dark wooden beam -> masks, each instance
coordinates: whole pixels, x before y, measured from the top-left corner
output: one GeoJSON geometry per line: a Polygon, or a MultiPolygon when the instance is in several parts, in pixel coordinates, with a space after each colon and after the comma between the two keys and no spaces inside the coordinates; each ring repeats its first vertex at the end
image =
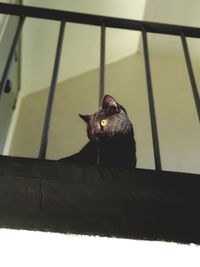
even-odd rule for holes
{"type": "Polygon", "coordinates": [[[139,169],[132,170],[103,168],[92,166],[62,165],[54,161],[9,157],[0,156],[0,227],[69,233],[84,234],[137,239],[158,240],[200,244],[200,216],[199,212],[200,204],[200,175],[139,169]]]}

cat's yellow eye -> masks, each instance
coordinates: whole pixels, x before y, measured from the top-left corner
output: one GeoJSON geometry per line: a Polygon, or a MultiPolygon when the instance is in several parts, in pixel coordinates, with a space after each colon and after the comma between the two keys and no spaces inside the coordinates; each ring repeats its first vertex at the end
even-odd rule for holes
{"type": "Polygon", "coordinates": [[[108,121],[107,119],[104,119],[100,121],[101,126],[103,127],[107,125],[108,121]]]}

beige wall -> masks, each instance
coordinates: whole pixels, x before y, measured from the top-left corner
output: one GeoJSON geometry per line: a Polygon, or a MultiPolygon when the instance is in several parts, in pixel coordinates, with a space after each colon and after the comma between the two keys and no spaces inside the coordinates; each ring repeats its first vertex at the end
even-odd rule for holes
{"type": "MultiPolygon", "coordinates": [[[[24,26],[22,40],[22,65],[21,69],[22,75],[22,81],[21,86],[23,96],[49,86],[51,79],[53,65],[60,22],[27,18],[24,26]]],[[[100,60],[100,27],[89,26],[79,24],[67,23],[65,32],[59,76],[59,81],[63,81],[98,67],[100,60]]],[[[48,1],[30,0],[24,0],[24,4],[28,5],[37,6],[48,8],[54,8],[63,10],[117,17],[136,19],[142,20],[146,0],[135,1],[131,0],[97,0],[93,1],[89,0],[70,0],[66,1],[62,0],[57,1],[53,0],[48,1]]],[[[106,60],[108,64],[136,52],[138,48],[140,33],[126,30],[110,29],[108,28],[106,32],[106,60]]]]}
{"type": "MultiPolygon", "coordinates": [[[[191,88],[188,77],[184,60],[178,57],[159,57],[154,55],[151,59],[152,74],[158,123],[160,144],[163,169],[167,170],[200,173],[200,128],[193,100],[191,88]]],[[[92,113],[98,108],[98,80],[99,70],[97,69],[65,81],[59,84],[56,96],[49,139],[47,158],[52,159],[57,159],[61,157],[66,156],[78,151],[87,141],[86,133],[84,124],[78,116],[79,113],[92,113]]],[[[143,58],[139,53],[131,56],[112,64],[108,65],[106,71],[106,92],[116,97],[127,109],[134,126],[137,145],[138,167],[147,168],[154,168],[153,155],[146,89],[146,80],[144,70],[143,58]]],[[[32,94],[23,98],[10,152],[11,155],[30,157],[37,157],[39,149],[44,110],[47,97],[47,89],[32,94]]]]}
{"type": "MultiPolygon", "coordinates": [[[[138,20],[142,20],[199,27],[200,21],[199,11],[200,7],[200,0],[176,0],[172,1],[158,0],[83,0],[57,0],[59,1],[51,0],[46,1],[34,0],[23,0],[25,5],[44,7],[86,13],[125,18],[138,20]]],[[[22,64],[21,68],[22,78],[21,86],[23,96],[49,86],[51,79],[52,70],[59,27],[59,23],[45,20],[33,19],[27,18],[25,24],[23,31],[22,46],[22,64]]],[[[99,65],[99,46],[100,32],[99,27],[91,27],[79,24],[67,23],[64,41],[60,72],[59,73],[59,80],[62,81],[98,67],[99,65]]],[[[140,32],[112,29],[107,28],[106,57],[106,62],[110,63],[132,54],[138,52],[138,46],[141,35],[140,32]]],[[[181,38],[171,38],[162,35],[162,38],[155,38],[156,34],[150,39],[153,44],[153,49],[163,55],[172,54],[176,55],[177,51],[176,47],[181,38]]],[[[190,42],[195,58],[199,58],[199,48],[200,42],[195,39],[190,38],[190,42]]]]}

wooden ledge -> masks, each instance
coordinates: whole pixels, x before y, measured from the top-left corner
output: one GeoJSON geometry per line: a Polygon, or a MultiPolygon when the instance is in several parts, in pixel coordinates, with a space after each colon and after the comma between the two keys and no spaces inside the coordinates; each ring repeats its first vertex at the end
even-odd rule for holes
{"type": "Polygon", "coordinates": [[[200,175],[170,172],[139,169],[127,170],[123,169],[103,168],[92,166],[62,165],[55,161],[25,158],[0,156],[0,227],[57,232],[64,233],[83,234],[136,239],[159,240],[200,244],[200,175]]]}

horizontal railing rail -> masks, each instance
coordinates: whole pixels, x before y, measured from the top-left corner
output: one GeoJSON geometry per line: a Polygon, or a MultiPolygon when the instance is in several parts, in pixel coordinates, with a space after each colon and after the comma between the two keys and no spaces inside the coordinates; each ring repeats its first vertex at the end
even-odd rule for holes
{"type": "Polygon", "coordinates": [[[42,8],[27,6],[14,5],[2,3],[0,3],[0,13],[13,15],[20,16],[25,16],[29,17],[61,21],[66,20],[64,21],[76,23],[87,24],[97,26],[102,26],[102,23],[106,27],[117,28],[140,31],[143,26],[147,32],[174,35],[180,35],[180,32],[184,33],[185,36],[190,37],[200,37],[200,28],[176,25],[143,21],[126,19],[95,15],[81,13],[75,12],[63,11],[59,10],[42,8]]]}
{"type": "Polygon", "coordinates": [[[3,77],[0,84],[0,93],[3,92],[6,81],[11,64],[15,48],[26,17],[59,21],[61,22],[60,30],[58,38],[57,48],[53,72],[45,118],[39,156],[41,158],[45,158],[47,149],[49,128],[53,102],[56,86],[61,54],[62,42],[64,35],[65,23],[67,22],[85,24],[101,27],[100,36],[100,58],[99,93],[99,100],[101,100],[105,90],[105,71],[106,29],[107,27],[114,28],[138,31],[142,33],[143,48],[144,54],[144,60],[146,72],[147,87],[152,134],[154,153],[155,166],[156,170],[162,170],[159,143],[159,139],[157,126],[151,75],[149,54],[147,33],[151,33],[173,35],[179,36],[183,47],[183,52],[186,62],[194,98],[194,103],[196,106],[197,113],[200,121],[200,99],[198,89],[196,83],[189,52],[186,37],[200,38],[200,28],[151,22],[118,18],[87,14],[35,7],[10,4],[0,3],[0,13],[5,14],[19,16],[21,19],[13,41],[5,69],[3,77]]]}

